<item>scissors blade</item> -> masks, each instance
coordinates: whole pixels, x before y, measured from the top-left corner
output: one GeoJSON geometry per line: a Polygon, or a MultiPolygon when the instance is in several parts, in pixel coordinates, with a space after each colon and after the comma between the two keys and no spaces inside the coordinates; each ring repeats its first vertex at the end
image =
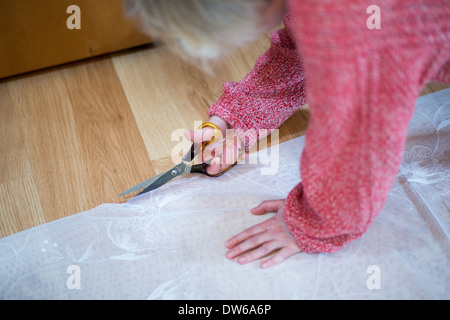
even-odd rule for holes
{"type": "Polygon", "coordinates": [[[123,196],[131,193],[139,191],[144,189],[155,181],[160,177],[168,171],[165,171],[147,180],[140,183],[125,191],[120,194],[119,195],[119,196],[123,196]]]}
{"type": "Polygon", "coordinates": [[[154,190],[160,187],[171,180],[183,174],[191,172],[190,171],[191,166],[187,163],[183,161],[184,162],[182,162],[171,169],[163,173],[159,178],[154,181],[138,194],[139,195],[143,194],[150,191],[154,190]]]}

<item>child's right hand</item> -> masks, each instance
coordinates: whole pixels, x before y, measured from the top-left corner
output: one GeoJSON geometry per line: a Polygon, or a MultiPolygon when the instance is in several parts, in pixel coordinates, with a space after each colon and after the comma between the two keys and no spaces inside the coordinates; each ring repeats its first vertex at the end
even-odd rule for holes
{"type": "MultiPolygon", "coordinates": [[[[212,116],[208,122],[214,123],[220,130],[222,134],[222,137],[216,137],[216,141],[208,145],[203,151],[202,159],[204,162],[212,160],[206,170],[208,174],[214,175],[224,171],[237,161],[247,158],[247,153],[245,153],[244,146],[240,138],[228,124],[225,120],[217,116],[212,116]]],[[[193,142],[199,144],[205,141],[210,141],[214,135],[214,129],[210,127],[206,127],[201,130],[194,131],[190,130],[186,130],[184,133],[185,138],[193,142]]]]}

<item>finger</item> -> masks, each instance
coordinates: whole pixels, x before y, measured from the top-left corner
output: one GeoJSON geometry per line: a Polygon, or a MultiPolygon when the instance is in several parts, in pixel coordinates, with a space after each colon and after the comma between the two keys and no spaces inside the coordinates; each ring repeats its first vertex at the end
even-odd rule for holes
{"type": "Polygon", "coordinates": [[[217,174],[225,169],[222,168],[221,160],[220,157],[216,157],[218,158],[214,158],[208,166],[206,170],[208,174],[213,175],[217,174]]]}
{"type": "MultiPolygon", "coordinates": [[[[229,168],[231,166],[235,164],[235,162],[225,161],[224,162],[223,157],[219,157],[221,156],[214,158],[208,166],[206,170],[207,170],[207,173],[212,175],[217,174],[220,172],[222,172],[229,168]]],[[[244,158],[246,155],[245,153],[244,158]]]]}
{"type": "Polygon", "coordinates": [[[284,247],[280,250],[274,255],[270,258],[264,261],[261,265],[261,267],[265,269],[273,266],[302,251],[300,249],[297,245],[294,244],[289,246],[284,247]]]}
{"type": "Polygon", "coordinates": [[[208,158],[212,158],[219,155],[222,155],[223,163],[229,165],[233,164],[240,159],[238,158],[244,153],[240,150],[238,145],[234,144],[230,144],[225,140],[219,140],[216,142],[214,142],[207,145],[203,152],[204,156],[204,160],[208,160],[208,158]]]}
{"type": "Polygon", "coordinates": [[[210,141],[214,135],[214,131],[212,128],[206,127],[208,128],[204,128],[195,132],[195,136],[194,138],[196,142],[199,142],[210,141]]]}
{"type": "Polygon", "coordinates": [[[223,155],[224,162],[229,165],[231,165],[238,161],[241,154],[242,154],[241,149],[240,149],[238,144],[234,143],[229,143],[225,140],[225,145],[223,155]]]}
{"type": "Polygon", "coordinates": [[[244,254],[240,257],[237,259],[238,263],[243,264],[249,263],[267,256],[268,255],[272,253],[276,250],[279,249],[279,244],[275,241],[270,241],[263,244],[257,248],[249,252],[244,254]]]}
{"type": "Polygon", "coordinates": [[[193,133],[194,135],[193,131],[189,130],[185,130],[184,133],[183,132],[185,138],[191,141],[193,141],[194,137],[193,139],[193,133]]]}
{"type": "Polygon", "coordinates": [[[223,152],[223,143],[221,142],[214,142],[209,144],[208,144],[203,151],[203,161],[209,161],[215,157],[216,157],[222,154],[223,152]]]}
{"type": "Polygon", "coordinates": [[[213,175],[223,171],[230,166],[224,163],[223,158],[223,146],[222,142],[215,142],[208,145],[204,150],[202,156],[204,162],[211,161],[207,168],[207,173],[213,175]]]}
{"type": "Polygon", "coordinates": [[[258,215],[271,212],[277,212],[283,205],[285,201],[286,200],[266,200],[261,203],[257,206],[255,208],[251,209],[251,213],[254,214],[258,215]]]}
{"type": "Polygon", "coordinates": [[[214,130],[212,128],[206,127],[208,128],[204,128],[201,130],[194,131],[190,130],[185,130],[184,133],[184,137],[189,140],[196,143],[200,143],[204,141],[210,141],[212,138],[214,134],[214,130]]]}
{"type": "Polygon", "coordinates": [[[238,256],[251,250],[257,249],[259,247],[270,240],[270,236],[266,233],[262,233],[251,237],[240,243],[234,247],[229,250],[226,254],[227,258],[232,259],[238,256]]]}
{"type": "Polygon", "coordinates": [[[226,241],[225,246],[230,249],[234,247],[245,240],[251,237],[261,233],[265,231],[266,230],[264,222],[259,224],[258,224],[249,228],[234,236],[228,240],[226,241]]]}

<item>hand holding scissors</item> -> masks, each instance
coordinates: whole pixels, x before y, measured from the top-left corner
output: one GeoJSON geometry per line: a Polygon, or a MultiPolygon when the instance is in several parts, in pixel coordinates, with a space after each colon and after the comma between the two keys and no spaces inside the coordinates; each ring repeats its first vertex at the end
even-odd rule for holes
{"type": "Polygon", "coordinates": [[[200,143],[193,142],[189,152],[183,157],[181,162],[172,168],[150,179],[139,184],[120,194],[121,196],[138,191],[140,191],[139,195],[156,189],[173,179],[181,175],[191,173],[198,173],[213,177],[217,177],[222,175],[236,165],[241,160],[244,149],[236,145],[236,148],[229,148],[230,143],[234,145],[235,140],[231,141],[223,138],[223,134],[217,125],[210,122],[206,122],[201,125],[200,129],[209,128],[213,129],[212,138],[208,141],[204,141],[200,143]],[[207,169],[210,163],[220,164],[218,172],[213,174],[209,173],[207,169]],[[200,156],[202,162],[198,164],[193,163],[200,156]],[[236,152],[228,152],[225,150],[234,150],[236,152]],[[223,159],[225,163],[230,165],[223,165],[223,159]],[[231,158],[233,162],[229,162],[231,158]]]}

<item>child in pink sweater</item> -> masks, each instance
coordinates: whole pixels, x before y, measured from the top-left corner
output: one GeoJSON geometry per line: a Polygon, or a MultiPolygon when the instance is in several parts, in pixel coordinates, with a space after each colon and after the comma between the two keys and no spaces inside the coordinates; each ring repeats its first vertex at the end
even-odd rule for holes
{"type": "Polygon", "coordinates": [[[430,80],[450,82],[450,5],[447,0],[386,0],[379,4],[379,26],[373,29],[368,27],[370,1],[360,0],[327,1],[311,0],[292,0],[286,2],[287,15],[284,29],[272,32],[270,49],[259,57],[253,70],[239,83],[229,82],[224,84],[222,97],[209,109],[210,120],[222,126],[234,128],[238,134],[254,129],[255,135],[243,137],[247,150],[260,138],[256,133],[261,129],[275,129],[304,104],[308,103],[311,115],[301,162],[302,181],[289,194],[286,200],[267,200],[252,210],[252,213],[277,212],[273,217],[240,233],[227,241],[227,257],[231,259],[238,257],[238,263],[248,263],[272,253],[277,252],[262,263],[262,267],[269,267],[299,252],[334,252],[361,236],[370,226],[383,207],[401,161],[409,121],[414,111],[415,100],[424,84],[430,80]]]}

